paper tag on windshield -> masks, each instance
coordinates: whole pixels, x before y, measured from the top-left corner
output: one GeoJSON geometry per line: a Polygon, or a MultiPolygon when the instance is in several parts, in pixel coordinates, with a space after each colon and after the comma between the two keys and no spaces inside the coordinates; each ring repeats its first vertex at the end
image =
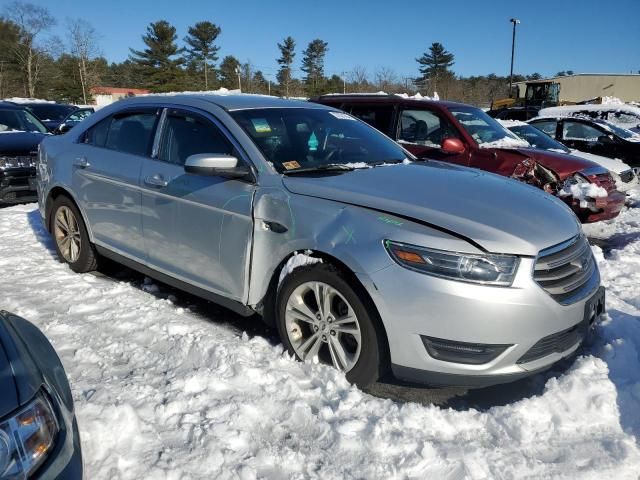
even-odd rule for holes
{"type": "Polygon", "coordinates": [[[346,113],[329,111],[329,115],[330,114],[336,118],[344,120],[354,120],[356,119],[346,113]]]}
{"type": "Polygon", "coordinates": [[[301,167],[300,164],[296,161],[288,161],[282,163],[282,166],[287,170],[297,169],[301,167]]]}
{"type": "Polygon", "coordinates": [[[253,124],[254,128],[257,133],[267,133],[271,132],[271,129],[266,119],[256,118],[251,119],[251,120],[253,124]]]}

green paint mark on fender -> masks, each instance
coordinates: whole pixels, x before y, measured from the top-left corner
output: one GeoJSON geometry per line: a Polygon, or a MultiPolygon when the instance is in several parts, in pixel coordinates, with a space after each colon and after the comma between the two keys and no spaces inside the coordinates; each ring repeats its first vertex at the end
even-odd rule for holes
{"type": "Polygon", "coordinates": [[[402,226],[403,224],[403,222],[387,217],[383,216],[380,216],[379,215],[378,220],[383,222],[389,224],[397,226],[402,226]]]}

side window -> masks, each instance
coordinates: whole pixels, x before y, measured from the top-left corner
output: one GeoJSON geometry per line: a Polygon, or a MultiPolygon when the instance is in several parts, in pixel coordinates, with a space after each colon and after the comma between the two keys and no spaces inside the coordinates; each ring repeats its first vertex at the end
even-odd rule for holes
{"type": "Polygon", "coordinates": [[[566,120],[563,125],[563,139],[568,140],[578,140],[592,142],[596,142],[603,133],[599,130],[589,125],[582,123],[569,120],[566,120]]]}
{"type": "Polygon", "coordinates": [[[104,147],[106,142],[107,136],[112,119],[112,117],[107,117],[109,118],[104,119],[87,130],[84,136],[83,143],[98,147],[104,147]]]}
{"type": "Polygon", "coordinates": [[[92,112],[88,110],[79,110],[67,116],[67,121],[74,122],[78,122],[89,116],[92,112]]]}
{"type": "Polygon", "coordinates": [[[435,148],[440,148],[442,141],[446,138],[454,137],[460,138],[456,130],[449,121],[428,110],[404,110],[401,115],[399,126],[398,140],[435,148]]]}
{"type": "Polygon", "coordinates": [[[556,120],[546,120],[544,121],[535,122],[531,125],[533,125],[537,128],[542,131],[546,134],[554,138],[555,138],[556,134],[557,122],[556,120]]]}
{"type": "Polygon", "coordinates": [[[393,106],[367,106],[355,105],[350,108],[350,113],[354,116],[367,123],[385,134],[390,136],[392,134],[391,129],[392,121],[394,110],[393,106]]]}
{"type": "Polygon", "coordinates": [[[105,146],[106,148],[125,153],[144,156],[149,154],[153,139],[154,129],[157,118],[157,112],[154,110],[146,112],[128,112],[114,115],[108,131],[105,146]]]}
{"type": "Polygon", "coordinates": [[[221,154],[229,154],[233,153],[233,147],[220,130],[212,123],[199,115],[188,112],[176,110],[170,110],[167,116],[158,153],[159,160],[179,165],[184,165],[186,158],[191,155],[204,153],[221,154]]]}

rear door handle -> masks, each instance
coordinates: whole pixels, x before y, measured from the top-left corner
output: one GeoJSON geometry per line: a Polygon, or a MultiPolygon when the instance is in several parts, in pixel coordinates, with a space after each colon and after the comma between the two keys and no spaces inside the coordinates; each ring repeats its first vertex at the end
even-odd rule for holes
{"type": "Polygon", "coordinates": [[[79,168],[86,168],[90,166],[90,164],[85,157],[77,157],[74,162],[74,166],[78,167],[79,168]]]}
{"type": "Polygon", "coordinates": [[[157,187],[166,187],[168,184],[168,182],[164,180],[164,178],[159,174],[154,174],[156,175],[148,176],[144,179],[144,183],[147,185],[157,187]]]}

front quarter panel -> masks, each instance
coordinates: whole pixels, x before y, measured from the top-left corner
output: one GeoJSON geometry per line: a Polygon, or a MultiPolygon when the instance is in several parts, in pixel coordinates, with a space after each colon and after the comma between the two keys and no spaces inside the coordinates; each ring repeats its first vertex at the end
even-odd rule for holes
{"type": "Polygon", "coordinates": [[[294,194],[282,187],[262,187],[256,193],[254,212],[255,219],[254,246],[249,294],[249,305],[259,305],[267,292],[271,278],[283,261],[296,251],[310,250],[331,256],[339,260],[366,283],[366,278],[372,273],[387,267],[393,263],[382,244],[385,238],[412,244],[479,254],[477,249],[465,241],[439,231],[390,214],[366,208],[304,195],[294,194]]]}

